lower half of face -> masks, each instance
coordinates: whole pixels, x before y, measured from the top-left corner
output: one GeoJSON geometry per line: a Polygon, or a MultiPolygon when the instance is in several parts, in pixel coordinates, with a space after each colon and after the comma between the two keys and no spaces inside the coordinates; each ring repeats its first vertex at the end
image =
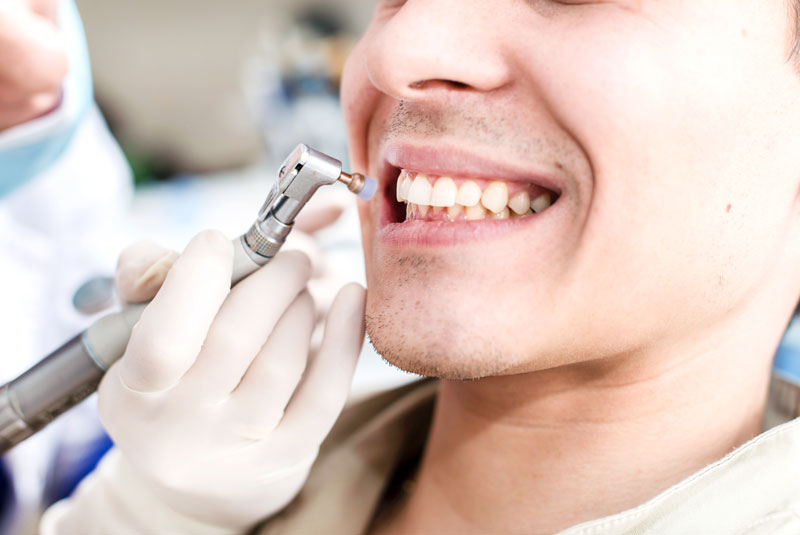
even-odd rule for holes
{"type": "MultiPolygon", "coordinates": [[[[455,378],[479,377],[507,373],[528,365],[532,352],[547,335],[541,330],[551,328],[538,314],[550,315],[557,298],[548,281],[560,278],[555,258],[561,254],[560,240],[572,238],[559,231],[559,225],[572,213],[570,199],[557,200],[554,193],[541,193],[538,202],[526,193],[518,194],[523,198],[510,201],[514,208],[487,200],[489,187],[484,188],[482,201],[475,180],[443,179],[455,183],[442,187],[439,179],[417,175],[409,189],[412,202],[390,191],[361,216],[378,224],[366,233],[368,257],[368,287],[367,324],[371,339],[379,353],[392,363],[404,369],[425,375],[455,378]],[[434,197],[444,188],[452,190],[445,199],[427,200],[417,192],[423,179],[431,183],[434,197]]],[[[498,181],[489,184],[495,188],[506,187],[498,181]]]]}
{"type": "MultiPolygon", "coordinates": [[[[609,3],[530,14],[530,21],[508,21],[501,36],[487,26],[484,46],[506,51],[514,74],[492,91],[474,89],[444,52],[428,51],[439,59],[434,65],[397,65],[381,36],[391,28],[392,17],[378,18],[350,60],[343,90],[354,165],[379,178],[381,191],[361,212],[368,285],[367,328],[374,346],[388,361],[408,371],[448,378],[473,378],[525,372],[652,351],[714,329],[762,293],[775,291],[774,266],[791,259],[786,237],[793,232],[797,187],[797,144],[791,137],[800,114],[790,92],[800,90],[781,54],[783,42],[766,34],[775,14],[754,15],[752,5],[720,15],[709,1],[684,10],[678,1],[663,3],[642,18],[609,3]],[[461,84],[405,93],[381,69],[419,68],[422,76],[461,84]],[[370,62],[369,46],[387,47],[381,63],[370,62]],[[527,44],[531,29],[538,29],[536,47],[527,44]],[[747,31],[728,32],[730,25],[745,25],[747,31]],[[663,25],[650,24],[661,13],[663,25]]],[[[796,294],[779,304],[787,310],[796,294]]]]}

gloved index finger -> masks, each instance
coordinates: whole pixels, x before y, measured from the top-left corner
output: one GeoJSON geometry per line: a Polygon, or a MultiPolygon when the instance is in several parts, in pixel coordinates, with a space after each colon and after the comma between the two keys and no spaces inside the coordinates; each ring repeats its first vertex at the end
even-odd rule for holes
{"type": "Polygon", "coordinates": [[[220,232],[206,231],[192,239],[181,256],[175,261],[157,295],[144,311],[141,318],[135,327],[121,363],[120,377],[127,387],[133,390],[145,392],[156,392],[171,388],[193,364],[201,348],[211,324],[230,289],[233,258],[232,244],[220,232]]]}

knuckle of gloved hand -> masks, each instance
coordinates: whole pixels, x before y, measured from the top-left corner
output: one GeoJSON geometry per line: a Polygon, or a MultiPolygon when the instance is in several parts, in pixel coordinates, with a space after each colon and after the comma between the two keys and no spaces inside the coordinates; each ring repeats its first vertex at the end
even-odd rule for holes
{"type": "Polygon", "coordinates": [[[116,415],[122,405],[118,401],[113,387],[109,386],[113,374],[107,374],[102,381],[98,389],[97,403],[98,417],[106,429],[109,433],[115,428],[115,424],[119,420],[116,415]]]}
{"type": "Polygon", "coordinates": [[[159,486],[168,491],[181,494],[193,493],[198,490],[192,486],[193,477],[191,475],[192,471],[196,471],[197,467],[192,464],[192,466],[187,466],[180,462],[176,462],[174,455],[160,455],[157,448],[152,455],[149,455],[146,463],[148,471],[153,479],[159,486]]]}
{"type": "MultiPolygon", "coordinates": [[[[261,384],[265,387],[273,388],[279,386],[284,388],[288,387],[288,390],[294,390],[305,366],[305,355],[284,355],[276,356],[276,360],[280,357],[280,362],[270,366],[259,376],[261,384]]],[[[282,415],[284,408],[270,405],[269,410],[280,410],[282,415]]]]}
{"type": "MultiPolygon", "coordinates": [[[[224,358],[224,355],[244,355],[254,352],[255,350],[249,337],[243,335],[241,326],[233,319],[225,321],[218,318],[215,321],[208,337],[204,345],[204,354],[208,351],[218,349],[224,352],[217,358],[224,358]]],[[[252,311],[256,313],[259,311],[252,311]]]]}
{"type": "Polygon", "coordinates": [[[150,329],[145,332],[136,332],[137,325],[134,329],[135,334],[132,338],[122,361],[125,371],[124,378],[127,386],[135,390],[143,388],[156,390],[169,387],[171,382],[180,378],[185,370],[187,363],[196,353],[195,348],[190,348],[162,329],[150,329]]]}
{"type": "Polygon", "coordinates": [[[343,389],[330,386],[319,390],[313,400],[316,413],[318,417],[315,420],[323,426],[327,426],[333,423],[337,419],[343,408],[349,386],[348,382],[347,389],[343,389]]]}

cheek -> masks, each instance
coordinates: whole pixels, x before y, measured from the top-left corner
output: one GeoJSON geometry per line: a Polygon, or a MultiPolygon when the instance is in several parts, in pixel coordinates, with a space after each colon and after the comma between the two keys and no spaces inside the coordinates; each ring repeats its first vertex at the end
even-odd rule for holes
{"type": "Polygon", "coordinates": [[[589,156],[593,164],[594,190],[582,253],[584,267],[591,265],[596,275],[616,281],[623,279],[639,281],[641,293],[665,304],[687,298],[699,307],[727,306],[757,282],[773,260],[794,193],[785,169],[775,165],[775,160],[788,161],[774,145],[783,136],[771,120],[780,108],[772,89],[782,86],[779,42],[770,47],[743,47],[739,28],[709,27],[704,35],[689,23],[688,29],[666,29],[664,36],[647,29],[619,31],[626,43],[588,33],[582,41],[600,43],[592,48],[561,43],[551,56],[558,61],[539,67],[560,75],[549,77],[548,99],[589,156]],[[641,276],[644,269],[649,275],[644,281],[641,276]]]}
{"type": "Polygon", "coordinates": [[[368,172],[367,138],[369,121],[379,100],[379,94],[368,79],[364,58],[364,50],[368,45],[370,32],[367,32],[354,48],[348,58],[343,74],[341,89],[342,106],[347,130],[350,159],[353,168],[368,172]]]}
{"type": "Polygon", "coordinates": [[[371,216],[371,210],[376,203],[368,203],[358,200],[358,210],[360,222],[362,242],[367,273],[369,275],[372,264],[372,245],[374,232],[373,227],[373,223],[376,219],[371,216]]]}

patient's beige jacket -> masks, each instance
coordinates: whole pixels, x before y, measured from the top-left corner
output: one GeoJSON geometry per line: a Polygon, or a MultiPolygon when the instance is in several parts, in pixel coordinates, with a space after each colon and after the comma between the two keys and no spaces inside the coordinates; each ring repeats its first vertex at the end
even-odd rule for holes
{"type": "MultiPolygon", "coordinates": [[[[638,507],[612,516],[587,522],[561,532],[566,535],[768,535],[800,535],[800,418],[800,388],[776,376],[773,381],[765,423],[765,432],[721,459],[638,507]]],[[[302,492],[288,508],[270,519],[255,532],[261,535],[341,534],[353,535],[367,532],[384,494],[385,489],[399,462],[419,456],[427,437],[437,386],[436,381],[424,381],[373,398],[353,406],[345,411],[326,442],[302,492]]]]}
{"type": "MultiPolygon", "coordinates": [[[[565,535],[800,535],[800,387],[774,377],[765,422],[767,431],[718,461],[634,509],[566,529],[565,535]]],[[[415,467],[427,438],[437,387],[436,381],[426,380],[370,398],[347,408],[324,443],[304,489],[289,506],[253,531],[259,535],[356,535],[367,532],[380,507],[391,506],[393,500],[385,498],[387,486],[402,488],[402,472],[397,466],[415,467]]],[[[40,535],[106,534],[121,535],[148,533],[207,535],[235,535],[240,530],[206,524],[172,511],[140,483],[135,473],[114,449],[103,460],[97,472],[82,483],[74,498],[54,504],[45,514],[40,525],[40,535]]]]}

